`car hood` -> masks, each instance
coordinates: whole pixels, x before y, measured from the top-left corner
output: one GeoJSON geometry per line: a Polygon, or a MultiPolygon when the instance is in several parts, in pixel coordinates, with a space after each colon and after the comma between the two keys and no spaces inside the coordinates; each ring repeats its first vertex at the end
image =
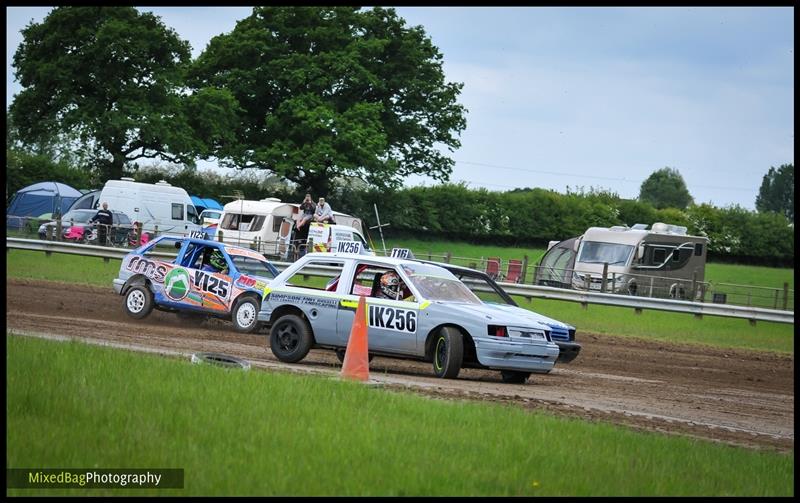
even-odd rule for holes
{"type": "Polygon", "coordinates": [[[567,329],[574,329],[574,327],[565,323],[559,321],[529,310],[506,304],[490,304],[495,308],[506,312],[513,313],[518,316],[523,318],[532,320],[545,325],[553,327],[559,327],[567,329]]]}
{"type": "Polygon", "coordinates": [[[454,311],[463,316],[468,317],[478,317],[490,324],[497,325],[539,328],[543,330],[547,329],[549,325],[541,321],[534,316],[524,316],[525,313],[534,314],[518,308],[512,310],[504,309],[504,307],[513,307],[488,304],[472,304],[435,301],[433,303],[445,306],[449,310],[454,311]]]}

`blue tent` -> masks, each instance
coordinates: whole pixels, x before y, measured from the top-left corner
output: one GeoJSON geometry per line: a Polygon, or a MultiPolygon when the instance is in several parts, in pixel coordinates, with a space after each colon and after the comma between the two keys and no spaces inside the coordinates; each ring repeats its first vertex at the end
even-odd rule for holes
{"type": "Polygon", "coordinates": [[[48,213],[61,215],[66,212],[73,202],[82,195],[79,191],[65,184],[49,181],[34,184],[21,189],[14,195],[7,209],[7,226],[18,228],[22,225],[22,218],[8,218],[9,216],[24,217],[33,217],[48,213]]]}
{"type": "Polygon", "coordinates": [[[206,209],[212,209],[223,210],[222,206],[216,201],[210,198],[202,198],[195,196],[190,196],[193,203],[198,212],[199,213],[206,209]]]}

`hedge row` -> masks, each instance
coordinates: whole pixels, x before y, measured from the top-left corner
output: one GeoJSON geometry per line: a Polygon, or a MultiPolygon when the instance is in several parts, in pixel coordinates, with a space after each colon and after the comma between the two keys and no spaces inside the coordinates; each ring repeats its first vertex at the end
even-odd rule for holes
{"type": "MultiPolygon", "coordinates": [[[[710,238],[709,251],[712,259],[757,264],[794,267],[794,227],[782,214],[749,211],[737,206],[718,208],[708,204],[692,205],[687,210],[657,209],[646,203],[622,199],[614,193],[595,191],[563,194],[543,189],[528,189],[500,192],[468,188],[462,184],[444,184],[431,187],[414,187],[386,193],[360,185],[340,185],[330,194],[313,194],[326,196],[334,209],[360,217],[369,227],[376,224],[373,203],[378,205],[382,222],[392,223],[384,230],[387,235],[411,235],[436,239],[453,239],[481,243],[544,247],[551,240],[561,240],[580,235],[589,227],[661,222],[686,226],[691,234],[704,235],[710,238]]],[[[247,199],[277,197],[285,201],[301,202],[304,194],[276,178],[255,173],[226,175],[172,166],[165,168],[140,169],[134,175],[137,181],[152,183],[162,179],[202,197],[214,197],[224,204],[239,189],[247,199]]],[[[7,150],[7,200],[18,188],[37,181],[56,180],[81,188],[89,182],[88,173],[63,163],[55,163],[44,157],[7,150]]]]}
{"type": "Polygon", "coordinates": [[[335,209],[359,216],[372,226],[375,222],[373,203],[378,205],[382,222],[391,222],[386,232],[419,234],[420,229],[433,237],[522,246],[545,246],[549,240],[561,240],[580,235],[590,226],[632,225],[638,223],[651,224],[658,222],[687,226],[689,234],[709,236],[709,251],[712,259],[778,266],[794,267],[794,227],[784,216],[774,213],[757,213],[737,206],[718,208],[707,204],[693,205],[684,211],[670,208],[658,210],[646,203],[622,199],[610,193],[572,193],[564,194],[542,189],[502,192],[494,192],[483,189],[474,190],[458,184],[444,184],[439,186],[407,188],[390,194],[369,190],[344,191],[331,199],[335,209]]]}

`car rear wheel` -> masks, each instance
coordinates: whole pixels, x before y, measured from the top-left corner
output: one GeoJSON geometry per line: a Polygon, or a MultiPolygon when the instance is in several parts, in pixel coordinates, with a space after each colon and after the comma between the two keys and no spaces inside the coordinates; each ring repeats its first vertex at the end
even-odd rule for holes
{"type": "Polygon", "coordinates": [[[501,378],[504,383],[523,384],[527,381],[531,373],[527,372],[507,370],[501,370],[501,378]]]}
{"type": "Polygon", "coordinates": [[[310,328],[307,323],[303,319],[296,315],[284,315],[273,323],[270,332],[270,345],[272,353],[281,361],[289,363],[294,363],[304,358],[310,350],[313,341],[310,328]]]}
{"type": "Polygon", "coordinates": [[[257,318],[260,306],[258,301],[251,297],[245,297],[237,301],[231,314],[233,324],[236,331],[242,333],[252,333],[257,329],[259,324],[257,318]]]}
{"type": "Polygon", "coordinates": [[[141,319],[149,315],[152,310],[154,305],[153,294],[146,285],[133,285],[126,293],[124,297],[124,307],[127,314],[133,318],[137,319],[141,319]]]}
{"type": "Polygon", "coordinates": [[[455,329],[446,327],[441,329],[435,337],[433,345],[433,362],[434,372],[437,377],[444,378],[456,378],[460,370],[463,359],[463,338],[461,333],[455,329]]]}

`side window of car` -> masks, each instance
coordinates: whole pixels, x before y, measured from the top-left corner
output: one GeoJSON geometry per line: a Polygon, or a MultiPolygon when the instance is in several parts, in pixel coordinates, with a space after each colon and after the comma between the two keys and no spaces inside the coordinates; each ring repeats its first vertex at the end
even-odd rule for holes
{"type": "Polygon", "coordinates": [[[394,268],[375,266],[370,265],[364,268],[364,264],[360,264],[356,269],[357,273],[354,279],[353,283],[348,291],[354,295],[362,295],[371,297],[395,300],[412,300],[410,288],[406,287],[399,273],[394,268]],[[386,278],[382,281],[387,272],[390,279],[386,278]]]}
{"type": "Polygon", "coordinates": [[[129,225],[132,223],[127,215],[123,213],[120,213],[117,215],[118,217],[119,224],[124,225],[129,225]]]}
{"type": "Polygon", "coordinates": [[[319,290],[334,290],[340,276],[344,268],[344,262],[331,260],[315,260],[307,263],[286,280],[286,285],[290,286],[314,289],[319,290]],[[332,284],[334,288],[329,288],[332,284]],[[330,278],[333,274],[333,279],[330,278]]]}

